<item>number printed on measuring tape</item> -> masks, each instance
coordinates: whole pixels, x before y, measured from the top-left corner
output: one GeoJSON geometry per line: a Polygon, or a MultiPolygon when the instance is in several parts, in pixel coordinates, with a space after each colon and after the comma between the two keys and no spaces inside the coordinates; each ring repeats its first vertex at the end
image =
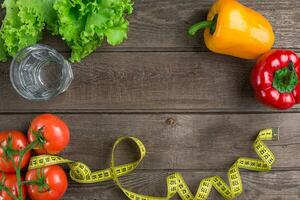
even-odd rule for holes
{"type": "Polygon", "coordinates": [[[214,188],[226,199],[231,199],[241,194],[243,189],[241,176],[239,170],[240,168],[249,170],[262,172],[271,170],[272,166],[275,161],[275,156],[263,141],[268,140],[278,140],[279,134],[279,128],[271,128],[260,131],[253,145],[255,151],[260,158],[254,158],[240,157],[229,169],[227,174],[229,185],[219,176],[215,176],[204,178],[200,183],[196,195],[193,195],[180,173],[176,173],[172,174],[167,177],[167,195],[164,197],[157,197],[138,194],[128,190],[123,187],[118,178],[134,171],[146,154],[146,148],[140,140],[134,137],[121,137],[116,140],[113,146],[110,165],[110,168],[99,170],[92,172],[88,166],[81,162],[72,161],[58,156],[50,155],[40,155],[31,158],[29,166],[29,169],[35,169],[57,164],[67,164],[70,169],[69,173],[72,180],[76,182],[85,184],[92,183],[97,183],[109,180],[113,180],[128,198],[132,200],[170,200],[176,193],[180,196],[182,200],[206,200],[211,192],[212,188],[214,188]],[[115,150],[119,143],[123,142],[125,140],[130,140],[134,142],[139,150],[140,154],[139,158],[137,161],[122,165],[115,166],[115,150]]]}

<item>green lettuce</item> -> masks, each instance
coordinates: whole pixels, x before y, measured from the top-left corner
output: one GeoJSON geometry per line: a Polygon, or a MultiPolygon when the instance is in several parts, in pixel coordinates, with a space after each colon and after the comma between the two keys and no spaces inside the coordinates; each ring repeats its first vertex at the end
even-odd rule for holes
{"type": "Polygon", "coordinates": [[[126,14],[132,14],[133,6],[131,0],[89,0],[91,1],[83,0],[57,0],[54,4],[54,9],[57,11],[60,25],[59,28],[59,33],[68,44],[72,50],[71,61],[79,61],[83,58],[88,55],[101,45],[104,39],[107,38],[107,42],[112,45],[117,45],[124,41],[127,37],[128,27],[128,22],[126,19],[126,14]]]}
{"type": "Polygon", "coordinates": [[[83,58],[88,55],[101,45],[105,39],[112,45],[117,45],[124,41],[127,37],[128,27],[129,23],[126,19],[126,14],[131,14],[133,9],[132,0],[5,0],[2,6],[6,11],[6,15],[2,23],[0,34],[0,61],[4,61],[7,55],[15,56],[18,51],[41,40],[42,36],[42,32],[46,27],[55,35],[60,34],[72,51],[70,60],[78,62],[83,58]]]}
{"type": "Polygon", "coordinates": [[[4,42],[4,45],[8,54],[14,57],[18,51],[23,48],[29,45],[34,44],[41,38],[41,35],[44,24],[34,11],[24,10],[20,10],[18,4],[19,2],[15,0],[5,0],[2,7],[6,9],[6,15],[3,22],[1,29],[0,36],[4,42]]]}
{"type": "Polygon", "coordinates": [[[5,48],[4,42],[0,36],[0,61],[6,61],[7,57],[6,46],[5,48]]]}
{"type": "Polygon", "coordinates": [[[19,16],[22,20],[23,18],[26,23],[34,22],[32,23],[38,23],[39,27],[43,27],[46,25],[48,30],[49,30],[54,34],[58,34],[58,25],[59,27],[58,21],[57,14],[53,7],[55,0],[17,0],[17,4],[20,11],[19,16]]]}

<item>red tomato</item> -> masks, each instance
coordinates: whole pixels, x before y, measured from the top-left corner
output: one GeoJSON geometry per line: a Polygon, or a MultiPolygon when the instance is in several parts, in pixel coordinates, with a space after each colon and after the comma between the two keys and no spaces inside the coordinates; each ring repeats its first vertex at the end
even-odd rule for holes
{"type": "MultiPolygon", "coordinates": [[[[10,135],[12,138],[12,149],[17,150],[21,150],[25,148],[28,144],[28,141],[26,137],[22,132],[16,131],[7,131],[3,132],[0,132],[0,140],[1,146],[5,148],[7,145],[7,140],[10,135]]],[[[6,172],[8,173],[15,172],[15,170],[13,166],[13,162],[8,160],[4,157],[3,156],[3,152],[4,154],[3,148],[0,148],[0,171],[6,172]]],[[[21,162],[21,169],[25,167],[28,163],[30,158],[31,153],[29,150],[24,156],[21,162]]],[[[19,160],[19,155],[13,155],[13,158],[16,166],[19,160]]]]}
{"type": "MultiPolygon", "coordinates": [[[[11,193],[16,196],[18,196],[18,191],[17,178],[15,174],[4,174],[4,180],[3,184],[4,186],[9,188],[11,193]]],[[[0,193],[0,199],[3,200],[13,200],[5,191],[1,190],[0,193]]],[[[22,199],[25,200],[26,198],[26,189],[25,185],[22,185],[22,199]]],[[[0,181],[3,178],[1,172],[0,174],[0,181]]],[[[24,180],[22,176],[21,178],[22,182],[24,180]]]]}
{"type": "Polygon", "coordinates": [[[69,129],[65,122],[63,121],[58,117],[54,115],[50,114],[41,114],[43,115],[38,115],[31,123],[31,128],[28,132],[28,138],[30,142],[34,141],[35,140],[35,136],[31,133],[31,129],[35,131],[37,131],[41,128],[43,128],[42,130],[42,134],[45,139],[46,140],[44,145],[40,148],[34,150],[38,154],[57,154],[65,149],[69,142],[70,132],[69,134],[69,129]]]}
{"type": "MultiPolygon", "coordinates": [[[[63,196],[67,189],[68,184],[67,177],[64,171],[60,166],[56,165],[52,165],[41,169],[40,172],[44,175],[45,179],[45,183],[48,185],[49,189],[42,192],[38,192],[38,186],[36,185],[27,185],[27,188],[28,194],[32,200],[58,200],[63,196]]],[[[27,172],[26,177],[26,181],[37,180],[37,175],[38,171],[39,170],[35,169],[27,172]]]]}

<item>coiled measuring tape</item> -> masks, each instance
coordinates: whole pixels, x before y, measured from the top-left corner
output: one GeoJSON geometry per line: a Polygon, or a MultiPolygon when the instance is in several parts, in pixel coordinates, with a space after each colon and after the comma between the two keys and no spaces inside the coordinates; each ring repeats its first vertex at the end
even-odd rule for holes
{"type": "Polygon", "coordinates": [[[120,182],[118,177],[128,174],[136,168],[142,160],[146,154],[146,149],[142,142],[138,139],[134,137],[122,137],[116,140],[113,146],[110,165],[110,168],[92,172],[87,165],[81,162],[75,162],[58,156],[48,155],[40,155],[31,158],[28,170],[35,169],[57,164],[68,164],[70,171],[69,173],[72,180],[79,183],[97,183],[109,180],[113,180],[128,198],[132,200],[170,200],[177,192],[182,200],[207,200],[213,186],[225,199],[231,199],[241,194],[243,190],[241,176],[238,170],[241,168],[249,170],[263,172],[271,170],[272,165],[276,159],[273,154],[263,141],[268,140],[278,140],[279,136],[279,128],[274,129],[266,129],[260,131],[253,145],[255,151],[260,159],[241,157],[231,166],[227,173],[228,177],[229,185],[219,176],[214,176],[205,178],[201,181],[195,197],[191,192],[180,173],[176,173],[172,174],[167,177],[167,195],[164,197],[160,197],[148,196],[135,193],[124,188],[120,182]],[[118,144],[125,140],[131,140],[136,144],[141,155],[137,161],[115,167],[115,150],[118,144]]]}

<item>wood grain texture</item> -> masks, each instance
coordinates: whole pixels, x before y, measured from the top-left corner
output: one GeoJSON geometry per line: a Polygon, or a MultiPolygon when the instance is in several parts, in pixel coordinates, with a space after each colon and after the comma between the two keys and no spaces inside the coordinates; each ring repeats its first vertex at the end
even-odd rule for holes
{"type": "MultiPolygon", "coordinates": [[[[205,13],[212,3],[212,0],[198,1],[190,0],[183,2],[176,0],[165,0],[161,1],[151,0],[147,1],[137,0],[135,3],[136,13],[131,17],[132,25],[131,35],[128,41],[118,49],[137,48],[131,52],[108,52],[94,53],[82,62],[73,66],[75,79],[70,89],[64,94],[48,102],[33,103],[19,97],[13,89],[9,80],[9,62],[0,64],[0,92],[1,96],[0,107],[0,113],[13,112],[108,112],[231,112],[276,112],[263,106],[254,99],[248,79],[254,62],[218,55],[208,52],[164,52],[168,48],[189,48],[193,51],[197,51],[204,48],[202,43],[197,48],[198,41],[183,36],[190,21],[205,17],[205,13]],[[153,51],[162,51],[160,52],[140,52],[144,48],[153,51]]],[[[264,1],[242,1],[242,3],[266,13],[275,26],[276,33],[283,35],[277,37],[278,43],[275,47],[296,48],[300,44],[299,27],[299,1],[295,0],[278,4],[276,0],[264,1]]],[[[62,42],[56,40],[46,32],[46,43],[54,46],[62,51],[66,50],[62,42]]],[[[299,106],[290,111],[299,112],[299,106]]],[[[174,51],[186,51],[180,49],[174,51]]]]}
{"type": "MultiPolygon", "coordinates": [[[[237,200],[300,200],[300,122],[300,105],[286,112],[280,112],[264,107],[254,99],[249,82],[249,75],[254,62],[215,54],[208,51],[204,44],[201,32],[197,38],[186,37],[186,30],[192,24],[204,18],[214,0],[135,0],[135,13],[129,17],[130,23],[129,38],[120,46],[112,47],[105,44],[81,63],[73,65],[75,79],[69,90],[64,94],[47,102],[29,102],[18,96],[11,86],[9,79],[9,62],[0,64],[0,130],[20,129],[25,132],[36,112],[56,112],[69,124],[71,131],[70,145],[61,155],[66,158],[83,161],[93,169],[108,168],[112,144],[119,136],[130,135],[140,138],[147,148],[147,155],[136,172],[121,178],[125,187],[144,194],[160,196],[165,194],[165,179],[168,174],[178,171],[182,173],[194,194],[201,178],[217,174],[226,179],[226,171],[239,156],[256,157],[252,145],[259,129],[274,127],[281,127],[280,141],[267,143],[277,158],[273,172],[261,173],[242,171],[244,192],[237,200]]],[[[276,37],[275,48],[286,48],[300,51],[300,1],[259,0],[255,1],[241,0],[242,3],[260,12],[269,19],[273,26],[276,37]]],[[[111,181],[93,185],[80,185],[70,181],[70,186],[63,200],[118,200],[126,198],[111,181]]],[[[124,143],[118,147],[116,155],[117,163],[124,163],[137,159],[137,151],[131,143],[124,143]]],[[[45,31],[43,43],[51,45],[68,56],[69,50],[62,40],[45,31]]],[[[223,199],[214,191],[209,199],[223,199]]]]}
{"type": "MultiPolygon", "coordinates": [[[[0,108],[0,112],[78,112],[118,112],[122,111],[133,112],[243,112],[274,112],[278,111],[267,108],[259,103],[255,98],[252,91],[249,80],[250,72],[254,62],[218,55],[206,52],[155,52],[151,53],[137,52],[135,53],[129,52],[107,53],[96,53],[92,55],[82,63],[73,65],[75,79],[69,89],[65,94],[46,102],[33,102],[25,100],[17,95],[13,89],[9,80],[8,63],[0,64],[0,91],[1,95],[0,108]]],[[[298,112],[300,107],[297,106],[289,111],[298,112]]]]}
{"type": "MultiPolygon", "coordinates": [[[[234,199],[239,200],[252,200],[256,199],[269,200],[298,200],[300,197],[300,171],[280,171],[264,173],[260,173],[245,171],[241,173],[244,188],[244,192],[238,197],[234,199]]],[[[173,171],[142,171],[138,170],[133,173],[125,177],[121,178],[123,185],[128,189],[142,194],[158,196],[164,196],[166,193],[166,183],[165,178],[173,171]]],[[[112,181],[109,181],[93,185],[81,185],[71,182],[67,192],[63,199],[68,200],[82,199],[83,200],[126,200],[124,194],[116,187],[112,181]]],[[[194,195],[195,193],[200,181],[203,178],[214,175],[218,175],[222,177],[226,180],[226,171],[213,171],[209,172],[197,171],[180,171],[194,195]]],[[[219,200],[223,199],[217,192],[213,190],[208,200],[219,200]]],[[[181,199],[175,197],[174,199],[181,199]]]]}
{"type": "MultiPolygon", "coordinates": [[[[300,126],[299,122],[300,114],[233,114],[229,115],[211,114],[200,115],[194,114],[141,114],[137,115],[133,114],[81,114],[63,115],[60,116],[68,123],[71,130],[71,139],[69,147],[64,151],[63,156],[70,159],[83,161],[93,169],[104,168],[108,167],[109,157],[113,143],[118,137],[127,135],[139,137],[147,149],[148,153],[141,165],[139,169],[162,169],[167,170],[172,169],[192,169],[211,170],[228,169],[239,156],[257,157],[252,147],[254,140],[257,136],[257,132],[261,129],[272,127],[281,127],[280,141],[267,143],[276,156],[277,160],[274,166],[275,170],[292,169],[300,170],[300,139],[299,134],[300,126]]],[[[31,115],[0,115],[0,125],[1,129],[15,129],[25,130],[33,116],[31,115]]],[[[136,150],[132,144],[122,144],[117,151],[117,161],[119,164],[128,162],[137,157],[136,150]]]]}
{"type": "MultiPolygon", "coordinates": [[[[163,0],[159,1],[155,0],[134,0],[135,8],[133,15],[129,17],[130,27],[128,38],[123,44],[117,47],[112,47],[106,44],[97,51],[207,51],[202,38],[202,33],[200,32],[198,37],[194,38],[188,37],[186,33],[189,26],[196,22],[205,19],[209,9],[215,0],[203,0],[199,1],[191,0],[163,0]]],[[[260,12],[267,17],[273,26],[276,37],[275,48],[289,48],[296,49],[300,48],[300,37],[299,33],[300,29],[300,4],[298,0],[292,0],[278,3],[278,0],[265,0],[255,1],[241,0],[242,3],[260,12]]],[[[51,45],[62,51],[66,51],[67,49],[60,39],[49,37],[49,33],[43,42],[51,45]]]]}
{"type": "MultiPolygon", "coordinates": [[[[189,38],[186,33],[188,27],[194,23],[206,18],[207,12],[215,0],[200,0],[202,1],[188,0],[184,1],[178,0],[163,0],[159,1],[155,0],[134,0],[134,14],[129,17],[130,25],[130,29],[128,39],[121,45],[117,47],[113,47],[105,44],[96,51],[195,51],[207,51],[202,38],[202,33],[196,38],[189,38]]],[[[276,37],[275,48],[289,48],[296,49],[300,48],[300,36],[298,33],[300,29],[300,10],[300,4],[298,0],[292,0],[278,3],[278,0],[268,0],[252,1],[242,0],[241,3],[262,13],[270,21],[273,26],[276,37]]],[[[54,37],[50,34],[46,32],[42,43],[48,44],[61,51],[68,51],[67,46],[58,37],[54,37]]],[[[3,10],[0,12],[3,14],[3,10]]]]}

